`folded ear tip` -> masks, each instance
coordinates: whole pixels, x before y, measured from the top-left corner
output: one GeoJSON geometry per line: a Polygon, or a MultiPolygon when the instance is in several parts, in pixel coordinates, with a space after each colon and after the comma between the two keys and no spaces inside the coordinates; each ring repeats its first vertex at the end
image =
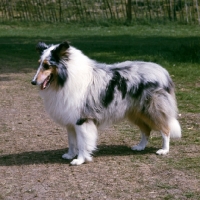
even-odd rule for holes
{"type": "Polygon", "coordinates": [[[62,44],[57,45],[57,47],[52,50],[51,51],[52,56],[57,62],[59,61],[61,57],[65,56],[67,54],[66,52],[67,50],[70,46],[68,41],[65,41],[61,43],[62,44]]]}
{"type": "Polygon", "coordinates": [[[38,44],[36,46],[36,50],[41,54],[44,50],[48,48],[49,46],[43,42],[38,42],[38,44]]]}
{"type": "Polygon", "coordinates": [[[43,42],[38,42],[37,46],[36,44],[36,49],[39,48],[39,49],[44,48],[48,48],[48,45],[43,42]]]}
{"type": "Polygon", "coordinates": [[[64,41],[62,44],[65,48],[69,48],[69,42],[68,41],[64,41]]]}
{"type": "Polygon", "coordinates": [[[38,45],[42,44],[46,44],[45,43],[41,41],[37,43],[39,44],[38,45]]]}

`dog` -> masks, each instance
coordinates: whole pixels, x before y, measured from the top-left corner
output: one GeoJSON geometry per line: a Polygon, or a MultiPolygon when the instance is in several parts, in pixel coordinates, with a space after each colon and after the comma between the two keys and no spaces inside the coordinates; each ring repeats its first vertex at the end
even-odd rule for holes
{"type": "Polygon", "coordinates": [[[73,159],[70,165],[80,165],[85,162],[92,161],[92,153],[96,148],[98,129],[106,127],[123,119],[127,119],[133,124],[137,125],[141,131],[141,140],[138,145],[132,147],[132,150],[140,151],[145,149],[152,129],[161,132],[163,142],[162,147],[156,153],[163,156],[169,152],[170,141],[170,137],[181,138],[181,128],[177,118],[177,105],[174,88],[174,84],[168,72],[162,67],[156,63],[139,61],[129,61],[113,64],[107,64],[99,63],[89,58],[80,51],[66,42],[54,45],[48,45],[42,42],[38,42],[36,48],[40,55],[39,63],[39,67],[31,83],[39,86],[39,92],[44,102],[45,108],[49,115],[59,124],[67,128],[69,149],[62,157],[65,159],[73,159]]]}

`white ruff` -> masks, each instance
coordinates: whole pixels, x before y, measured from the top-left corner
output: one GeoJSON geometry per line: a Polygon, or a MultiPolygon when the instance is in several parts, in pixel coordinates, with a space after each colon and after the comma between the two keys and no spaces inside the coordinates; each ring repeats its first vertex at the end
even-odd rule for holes
{"type": "Polygon", "coordinates": [[[92,76],[91,63],[92,61],[85,56],[78,56],[82,53],[71,46],[70,51],[73,57],[81,57],[78,59],[73,58],[67,63],[68,77],[67,84],[65,84],[63,88],[57,91],[50,88],[40,91],[40,94],[44,101],[45,108],[49,115],[58,123],[64,126],[68,124],[76,124],[77,119],[80,117],[80,112],[83,105],[84,99],[85,101],[85,96],[88,86],[92,80],[92,76]]]}

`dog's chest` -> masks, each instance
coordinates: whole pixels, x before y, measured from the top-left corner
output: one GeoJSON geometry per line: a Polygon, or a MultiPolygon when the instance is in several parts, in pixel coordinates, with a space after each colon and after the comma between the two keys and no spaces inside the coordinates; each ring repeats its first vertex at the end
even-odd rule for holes
{"type": "Polygon", "coordinates": [[[65,126],[68,124],[74,124],[79,116],[80,115],[79,112],[80,109],[78,109],[76,104],[75,102],[59,93],[50,93],[52,94],[47,93],[41,95],[43,99],[44,103],[45,109],[52,119],[56,122],[64,126],[65,126]]]}

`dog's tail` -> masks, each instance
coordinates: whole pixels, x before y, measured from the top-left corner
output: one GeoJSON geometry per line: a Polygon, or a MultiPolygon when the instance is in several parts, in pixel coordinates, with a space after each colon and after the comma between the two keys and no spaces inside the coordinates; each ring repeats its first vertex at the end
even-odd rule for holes
{"type": "Polygon", "coordinates": [[[177,119],[173,118],[172,118],[169,123],[170,133],[170,137],[173,138],[180,138],[181,136],[181,128],[179,123],[177,119]]]}

